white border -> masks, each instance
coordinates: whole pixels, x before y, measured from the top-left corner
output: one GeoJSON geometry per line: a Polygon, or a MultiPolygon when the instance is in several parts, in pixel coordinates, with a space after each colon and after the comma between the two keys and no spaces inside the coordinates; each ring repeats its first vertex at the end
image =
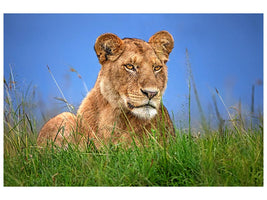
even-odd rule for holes
{"type": "Polygon", "coordinates": [[[172,0],[136,0],[132,1],[120,0],[103,0],[99,1],[87,0],[47,0],[43,1],[29,0],[2,0],[0,11],[4,13],[219,13],[263,13],[266,6],[263,0],[244,1],[240,0],[186,0],[182,1],[172,0]]]}

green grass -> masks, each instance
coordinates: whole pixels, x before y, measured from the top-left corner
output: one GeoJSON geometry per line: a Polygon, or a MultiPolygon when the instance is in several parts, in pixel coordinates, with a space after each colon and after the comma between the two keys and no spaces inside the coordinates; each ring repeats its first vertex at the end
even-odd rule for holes
{"type": "Polygon", "coordinates": [[[4,163],[4,185],[7,186],[263,186],[263,130],[260,128],[241,135],[229,130],[223,139],[216,131],[204,136],[197,138],[190,137],[185,133],[176,130],[177,137],[173,140],[169,141],[165,148],[151,138],[147,140],[148,145],[145,147],[139,147],[133,146],[129,148],[124,148],[119,145],[110,145],[96,152],[91,148],[79,150],[76,146],[72,145],[66,150],[51,145],[44,148],[40,148],[36,146],[35,142],[28,141],[28,144],[23,143],[19,146],[12,146],[6,135],[5,140],[4,163]]]}

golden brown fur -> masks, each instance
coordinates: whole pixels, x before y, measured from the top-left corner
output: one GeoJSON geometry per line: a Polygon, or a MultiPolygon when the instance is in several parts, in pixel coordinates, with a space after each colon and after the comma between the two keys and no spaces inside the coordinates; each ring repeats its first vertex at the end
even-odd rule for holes
{"type": "Polygon", "coordinates": [[[172,51],[174,43],[172,36],[166,31],[160,31],[150,38],[148,43],[142,40],[136,39],[121,39],[115,35],[110,33],[104,34],[97,38],[95,45],[95,50],[100,63],[102,67],[100,71],[94,87],[87,95],[80,105],[76,116],[69,113],[63,113],[53,118],[46,123],[41,130],[38,137],[38,144],[45,143],[47,139],[53,140],[59,145],[65,141],[69,142],[86,141],[93,138],[97,147],[109,141],[116,143],[120,141],[131,142],[132,136],[141,138],[151,130],[151,128],[157,129],[160,124],[165,124],[165,129],[173,134],[173,126],[166,108],[161,104],[161,98],[166,88],[167,82],[167,69],[166,62],[168,61],[169,53],[172,51]],[[62,136],[63,130],[57,131],[64,126],[64,136],[62,136]]]}

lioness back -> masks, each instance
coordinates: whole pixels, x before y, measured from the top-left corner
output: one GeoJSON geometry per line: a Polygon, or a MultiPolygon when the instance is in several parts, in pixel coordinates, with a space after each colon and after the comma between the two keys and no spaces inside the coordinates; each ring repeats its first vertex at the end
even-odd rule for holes
{"type": "Polygon", "coordinates": [[[87,95],[82,102],[77,112],[77,115],[63,113],[53,118],[46,123],[41,130],[38,139],[40,144],[47,139],[58,141],[62,144],[62,137],[67,136],[67,141],[74,142],[78,140],[73,136],[75,132],[79,132],[79,141],[87,141],[93,139],[97,147],[101,146],[104,143],[111,141],[115,143],[124,141],[130,143],[133,137],[141,138],[148,133],[152,128],[157,129],[160,123],[164,125],[165,130],[173,135],[173,125],[167,110],[162,103],[161,100],[167,85],[167,68],[166,63],[174,45],[174,41],[171,35],[166,31],[160,31],[152,36],[147,43],[142,40],[129,38],[121,39],[117,36],[110,33],[104,34],[98,37],[95,44],[95,51],[102,67],[99,73],[94,87],[87,95]],[[64,135],[57,130],[64,126],[64,135]]]}

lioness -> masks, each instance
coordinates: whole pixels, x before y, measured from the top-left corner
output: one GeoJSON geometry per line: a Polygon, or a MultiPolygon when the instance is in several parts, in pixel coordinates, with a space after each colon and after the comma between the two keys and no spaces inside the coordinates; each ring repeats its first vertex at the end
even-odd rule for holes
{"type": "Polygon", "coordinates": [[[77,115],[67,112],[62,113],[49,120],[42,128],[39,134],[37,141],[39,145],[47,142],[47,139],[55,141],[56,144],[61,145],[65,144],[91,140],[92,138],[97,147],[104,143],[109,142],[117,143],[121,141],[131,142],[133,137],[137,137],[141,138],[150,132],[152,128],[173,134],[174,130],[173,125],[167,110],[161,102],[162,96],[166,88],[167,80],[167,68],[166,63],[174,45],[173,37],[166,31],[160,31],[153,35],[148,42],[138,39],[131,39],[129,38],[121,39],[114,34],[108,33],[102,35],[97,38],[94,48],[100,63],[102,67],[99,73],[94,87],[87,95],[82,102],[77,112],[77,115]]]}

